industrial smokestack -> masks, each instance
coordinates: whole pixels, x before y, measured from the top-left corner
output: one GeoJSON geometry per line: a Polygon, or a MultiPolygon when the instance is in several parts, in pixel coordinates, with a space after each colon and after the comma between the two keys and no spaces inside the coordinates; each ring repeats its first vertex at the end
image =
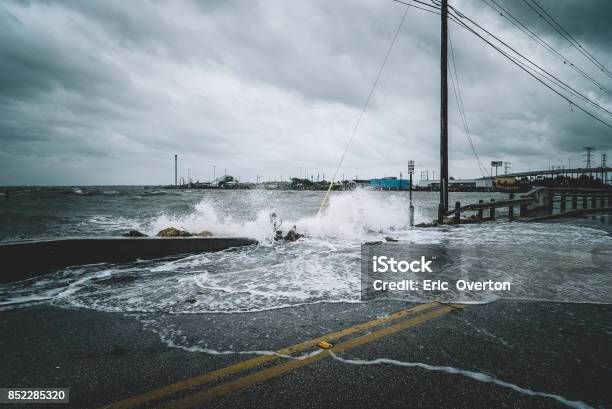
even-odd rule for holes
{"type": "Polygon", "coordinates": [[[177,156],[179,155],[175,154],[174,156],[175,162],[175,186],[178,186],[177,171],[177,156]]]}

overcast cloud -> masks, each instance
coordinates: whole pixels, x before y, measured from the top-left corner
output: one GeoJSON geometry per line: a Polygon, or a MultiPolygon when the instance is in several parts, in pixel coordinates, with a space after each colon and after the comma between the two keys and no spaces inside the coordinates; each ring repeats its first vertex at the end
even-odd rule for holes
{"type": "MultiPolygon", "coordinates": [[[[329,178],[338,162],[406,6],[387,0],[223,1],[2,1],[0,12],[0,184],[167,184],[173,180],[173,154],[179,154],[179,175],[208,181],[216,164],[217,175],[227,172],[244,180],[288,178],[308,169],[310,174],[324,173],[329,178]]],[[[580,163],[583,146],[596,146],[599,152],[612,152],[612,131],[568,104],[465,30],[450,24],[465,109],[475,146],[483,161],[511,161],[516,171],[580,163]]],[[[416,159],[417,170],[438,170],[439,112],[439,16],[410,7],[406,20],[341,170],[347,177],[399,176],[408,159],[416,159]]],[[[612,71],[612,1],[538,1],[604,65],[612,71]]],[[[612,97],[564,65],[479,0],[455,0],[453,5],[612,112],[612,97]]],[[[585,59],[521,1],[503,1],[505,7],[595,79],[612,91],[612,81],[585,59]]],[[[456,177],[481,176],[460,121],[451,89],[450,98],[450,175],[456,177]]]]}

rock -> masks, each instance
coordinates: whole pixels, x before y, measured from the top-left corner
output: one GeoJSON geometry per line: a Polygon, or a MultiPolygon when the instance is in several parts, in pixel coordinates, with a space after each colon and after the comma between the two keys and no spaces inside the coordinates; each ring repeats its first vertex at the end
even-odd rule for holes
{"type": "Polygon", "coordinates": [[[295,241],[301,238],[306,237],[306,235],[297,232],[297,227],[294,225],[288,232],[286,236],[285,235],[284,240],[289,241],[295,241]]]}
{"type": "Polygon", "coordinates": [[[388,242],[398,242],[399,240],[389,236],[386,236],[385,239],[388,242]]]}
{"type": "Polygon", "coordinates": [[[287,241],[295,241],[298,239],[297,234],[294,230],[289,230],[287,234],[284,238],[287,241]]]}
{"type": "Polygon", "coordinates": [[[159,237],[190,237],[194,235],[186,231],[177,229],[173,227],[169,227],[158,232],[157,235],[159,237]]]}
{"type": "Polygon", "coordinates": [[[204,231],[199,232],[194,234],[195,236],[206,237],[211,237],[214,235],[209,231],[204,230],[204,231]]]}
{"type": "Polygon", "coordinates": [[[438,224],[434,222],[435,223],[424,223],[416,224],[415,227],[437,227],[438,224]]]}
{"type": "Polygon", "coordinates": [[[148,237],[147,235],[136,230],[130,230],[129,232],[122,235],[124,237],[148,237]]]}
{"type": "Polygon", "coordinates": [[[289,230],[285,236],[283,236],[283,234],[281,230],[276,230],[274,240],[296,241],[297,240],[301,238],[308,237],[306,234],[297,233],[295,225],[293,228],[289,230]]]}

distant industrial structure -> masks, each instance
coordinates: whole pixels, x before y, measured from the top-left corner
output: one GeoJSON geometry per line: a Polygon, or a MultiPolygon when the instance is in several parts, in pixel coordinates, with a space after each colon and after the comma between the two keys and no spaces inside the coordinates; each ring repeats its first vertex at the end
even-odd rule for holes
{"type": "MultiPolygon", "coordinates": [[[[493,178],[465,179],[453,179],[452,176],[449,180],[449,190],[454,191],[491,191],[493,188],[493,178]]],[[[440,180],[424,180],[419,180],[417,190],[439,190],[440,184],[440,180]]]]}
{"type": "MultiPolygon", "coordinates": [[[[527,191],[534,187],[539,186],[566,188],[599,188],[611,185],[612,181],[609,177],[612,173],[612,167],[602,166],[600,167],[566,169],[561,167],[554,167],[550,169],[506,174],[500,176],[486,177],[474,179],[457,179],[449,178],[449,190],[462,191],[527,191]]],[[[439,190],[440,181],[435,179],[422,179],[418,181],[417,190],[439,190]]],[[[605,158],[602,158],[602,165],[605,164],[605,158]]]]}
{"type": "MultiPolygon", "coordinates": [[[[612,168],[607,166],[607,153],[601,153],[601,166],[595,167],[594,147],[585,147],[584,161],[587,167],[581,168],[565,168],[565,166],[549,166],[550,169],[511,173],[512,163],[505,161],[492,161],[491,176],[468,179],[457,179],[449,177],[447,187],[449,191],[492,191],[525,192],[539,186],[558,188],[600,188],[612,185],[612,168]],[[503,167],[503,174],[498,175],[498,167],[503,167]]],[[[193,181],[188,170],[188,178],[178,177],[178,155],[174,153],[174,184],[166,188],[193,189],[246,189],[291,190],[352,190],[359,188],[378,190],[407,191],[413,189],[419,191],[439,191],[441,182],[434,171],[422,170],[420,179],[413,184],[411,179],[414,172],[414,161],[408,161],[408,178],[402,177],[402,172],[399,173],[399,178],[395,176],[386,176],[381,178],[363,179],[345,179],[343,173],[342,180],[334,181],[330,189],[330,181],[325,181],[325,173],[320,180],[320,173],[304,178],[294,177],[287,181],[281,177],[280,181],[260,181],[260,175],[257,175],[257,183],[242,182],[237,178],[228,174],[225,168],[223,177],[215,178],[216,165],[213,165],[213,180],[205,182],[193,181]]]]}

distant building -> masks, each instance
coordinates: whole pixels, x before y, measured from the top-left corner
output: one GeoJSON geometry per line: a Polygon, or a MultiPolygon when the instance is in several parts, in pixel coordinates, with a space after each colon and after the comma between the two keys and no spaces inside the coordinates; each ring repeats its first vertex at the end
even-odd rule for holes
{"type": "Polygon", "coordinates": [[[212,187],[223,187],[228,184],[235,182],[234,177],[229,175],[225,175],[218,178],[213,182],[209,185],[212,187]]]}
{"type": "Polygon", "coordinates": [[[385,177],[381,179],[369,179],[369,185],[377,189],[386,190],[408,190],[409,186],[409,179],[398,179],[395,177],[385,177]]]}
{"type": "MultiPolygon", "coordinates": [[[[478,179],[449,179],[449,188],[458,190],[462,189],[473,190],[488,190],[492,189],[493,185],[491,178],[480,178],[478,179]]],[[[426,189],[439,189],[440,184],[440,180],[420,180],[418,183],[418,187],[426,189]]]]}

